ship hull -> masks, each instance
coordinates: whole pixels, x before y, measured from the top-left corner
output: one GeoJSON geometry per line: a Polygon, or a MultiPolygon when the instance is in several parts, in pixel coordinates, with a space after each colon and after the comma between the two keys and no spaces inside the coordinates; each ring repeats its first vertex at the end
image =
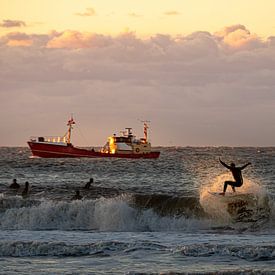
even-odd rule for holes
{"type": "Polygon", "coordinates": [[[32,152],[33,156],[37,157],[48,158],[79,158],[83,157],[90,158],[116,158],[147,159],[154,159],[159,158],[160,152],[153,151],[148,153],[137,154],[133,153],[114,153],[116,154],[108,153],[104,153],[86,149],[75,147],[71,144],[63,144],[65,145],[47,143],[41,142],[29,141],[28,144],[32,152]]]}

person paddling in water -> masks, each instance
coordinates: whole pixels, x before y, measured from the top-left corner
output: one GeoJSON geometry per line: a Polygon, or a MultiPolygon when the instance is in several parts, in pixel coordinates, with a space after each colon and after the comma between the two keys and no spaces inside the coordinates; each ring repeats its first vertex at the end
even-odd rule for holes
{"type": "Polygon", "coordinates": [[[241,170],[245,169],[248,165],[252,165],[251,164],[250,162],[240,167],[236,167],[234,163],[231,163],[230,166],[225,163],[219,158],[220,163],[225,167],[230,170],[232,174],[235,181],[225,181],[224,184],[224,188],[222,193],[220,194],[224,196],[228,185],[230,185],[232,188],[233,192],[236,192],[235,187],[240,187],[243,185],[243,181],[242,174],[241,170]]]}

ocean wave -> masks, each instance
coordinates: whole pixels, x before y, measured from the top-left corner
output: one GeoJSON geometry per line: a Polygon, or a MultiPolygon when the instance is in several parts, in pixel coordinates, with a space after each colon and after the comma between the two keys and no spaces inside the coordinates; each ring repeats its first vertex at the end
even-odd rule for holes
{"type": "MultiPolygon", "coordinates": [[[[256,231],[261,230],[269,226],[271,229],[274,222],[275,205],[271,206],[271,210],[264,208],[256,208],[252,211],[249,207],[255,206],[254,204],[243,205],[238,202],[233,205],[227,205],[225,209],[231,212],[232,219],[228,221],[221,214],[221,218],[214,216],[205,213],[201,206],[198,198],[190,197],[176,197],[168,195],[130,195],[126,194],[111,198],[88,199],[73,201],[54,201],[45,199],[37,200],[33,200],[23,199],[19,196],[0,198],[0,229],[9,230],[86,230],[109,231],[129,231],[133,232],[152,231],[183,231],[206,230],[214,230],[218,228],[256,231]]],[[[216,210],[224,211],[220,205],[218,208],[216,202],[212,200],[211,204],[216,206],[216,210]]]]}
{"type": "Polygon", "coordinates": [[[85,244],[70,244],[63,242],[50,242],[28,241],[0,241],[0,257],[22,257],[45,256],[60,256],[64,257],[69,256],[84,256],[91,255],[95,257],[104,257],[134,253],[137,251],[146,251],[170,253],[186,257],[209,257],[213,256],[224,257],[230,257],[242,259],[248,261],[270,261],[275,259],[275,245],[242,245],[222,244],[223,245],[203,243],[183,245],[175,247],[171,247],[147,241],[131,242],[107,241],[103,241],[85,244]]]}
{"type": "Polygon", "coordinates": [[[134,194],[133,197],[133,202],[136,207],[143,209],[153,209],[157,213],[162,216],[174,216],[195,217],[206,217],[207,215],[199,202],[199,198],[195,197],[183,197],[161,194],[146,195],[140,194],[134,194]]]}
{"type": "Polygon", "coordinates": [[[274,221],[273,217],[273,213],[275,210],[273,200],[267,193],[264,187],[253,181],[248,179],[244,179],[244,185],[238,189],[238,192],[234,193],[227,192],[225,196],[215,195],[223,190],[223,185],[229,174],[222,174],[213,180],[213,182],[207,186],[203,186],[200,191],[200,203],[205,212],[213,219],[216,219],[222,221],[227,224],[241,224],[245,223],[249,225],[249,230],[259,230],[263,228],[265,224],[274,221]]]}
{"type": "Polygon", "coordinates": [[[254,245],[256,246],[250,245],[241,246],[237,245],[230,245],[222,244],[224,245],[202,244],[195,244],[193,245],[187,245],[181,246],[177,248],[176,253],[179,253],[185,256],[192,257],[207,257],[216,255],[219,256],[226,256],[235,257],[243,259],[250,261],[260,261],[275,260],[275,245],[254,245]]]}
{"type": "Polygon", "coordinates": [[[41,204],[40,200],[26,199],[25,199],[21,196],[15,195],[17,196],[6,196],[2,195],[1,197],[0,195],[0,212],[6,211],[8,209],[14,208],[31,207],[37,205],[41,204]]]}
{"type": "Polygon", "coordinates": [[[33,205],[8,208],[0,213],[0,229],[13,230],[23,229],[30,230],[52,230],[56,229],[63,230],[88,230],[111,231],[178,231],[191,230],[195,228],[205,229],[210,227],[208,219],[187,218],[183,216],[166,216],[160,215],[152,208],[141,208],[136,206],[133,197],[128,195],[122,195],[114,198],[103,198],[92,200],[83,200],[66,202],[62,201],[41,200],[39,205],[33,205]]]}
{"type": "Polygon", "coordinates": [[[28,241],[0,241],[0,257],[7,257],[9,256],[14,257],[22,257],[45,256],[82,256],[91,255],[99,257],[103,257],[110,256],[115,254],[124,253],[129,253],[134,252],[138,250],[147,250],[159,251],[168,249],[165,246],[153,243],[147,242],[135,242],[131,243],[115,241],[98,242],[94,243],[84,244],[67,244],[64,242],[50,242],[28,241]]]}

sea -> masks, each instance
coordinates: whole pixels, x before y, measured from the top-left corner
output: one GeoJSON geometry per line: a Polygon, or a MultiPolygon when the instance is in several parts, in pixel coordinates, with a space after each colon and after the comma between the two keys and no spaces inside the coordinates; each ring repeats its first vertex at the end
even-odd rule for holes
{"type": "Polygon", "coordinates": [[[117,159],[99,158],[53,159],[33,158],[28,147],[0,147],[0,274],[194,274],[275,274],[275,147],[165,147],[153,148],[161,151],[160,159],[117,159]],[[233,179],[230,172],[220,164],[219,158],[229,165],[232,161],[239,167],[251,161],[252,165],[243,170],[244,183],[233,196],[230,185],[225,196],[215,195],[209,192],[222,192],[224,181],[233,179]],[[13,190],[8,187],[15,178],[21,186],[19,190],[13,190]],[[22,197],[22,193],[26,180],[30,185],[29,194],[22,197]],[[88,190],[83,188],[91,177],[94,181],[88,190]],[[82,199],[72,200],[77,190],[81,193],[82,199]]]}

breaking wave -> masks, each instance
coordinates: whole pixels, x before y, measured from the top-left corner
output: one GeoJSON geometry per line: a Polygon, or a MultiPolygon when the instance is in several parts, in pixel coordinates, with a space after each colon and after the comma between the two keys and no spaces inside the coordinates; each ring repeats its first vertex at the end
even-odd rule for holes
{"type": "MultiPolygon", "coordinates": [[[[161,214],[154,210],[158,206],[146,205],[142,205],[141,198],[128,195],[122,195],[114,198],[103,198],[92,200],[83,200],[67,202],[65,201],[59,201],[41,200],[38,205],[38,201],[31,201],[28,203],[18,197],[14,197],[15,202],[13,207],[11,203],[12,199],[8,197],[7,201],[2,197],[0,217],[0,228],[5,230],[9,229],[16,230],[20,229],[33,230],[52,230],[56,229],[63,230],[88,230],[111,231],[174,231],[191,230],[195,228],[209,228],[209,221],[204,219],[200,219],[176,215],[167,215],[161,214]]],[[[176,212],[180,209],[176,208],[176,212]]]]}
{"type": "MultiPolygon", "coordinates": [[[[254,181],[248,179],[244,179],[244,183],[242,187],[238,188],[236,195],[232,196],[226,194],[225,196],[213,195],[209,192],[221,192],[223,189],[224,180],[228,180],[229,174],[225,174],[218,176],[210,185],[201,187],[200,198],[200,203],[206,213],[212,218],[220,221],[222,223],[227,224],[250,223],[250,228],[256,230],[261,227],[266,223],[273,220],[274,210],[273,200],[270,199],[265,189],[259,184],[254,181]]],[[[228,194],[231,190],[227,190],[228,194]]]]}
{"type": "MultiPolygon", "coordinates": [[[[0,196],[0,229],[5,230],[79,230],[140,232],[147,231],[179,231],[214,230],[218,228],[238,230],[251,230],[256,231],[271,228],[275,220],[275,207],[273,201],[268,201],[266,197],[259,196],[244,204],[242,202],[224,203],[222,199],[214,197],[203,189],[199,198],[193,197],[180,197],[169,195],[154,195],[124,194],[111,198],[107,198],[87,199],[75,201],[63,201],[42,199],[38,200],[24,199],[19,196],[0,196]]],[[[261,189],[255,189],[258,195],[261,189]]],[[[213,190],[217,186],[214,184],[213,190]]],[[[218,181],[222,182],[223,178],[218,181]]]]}

